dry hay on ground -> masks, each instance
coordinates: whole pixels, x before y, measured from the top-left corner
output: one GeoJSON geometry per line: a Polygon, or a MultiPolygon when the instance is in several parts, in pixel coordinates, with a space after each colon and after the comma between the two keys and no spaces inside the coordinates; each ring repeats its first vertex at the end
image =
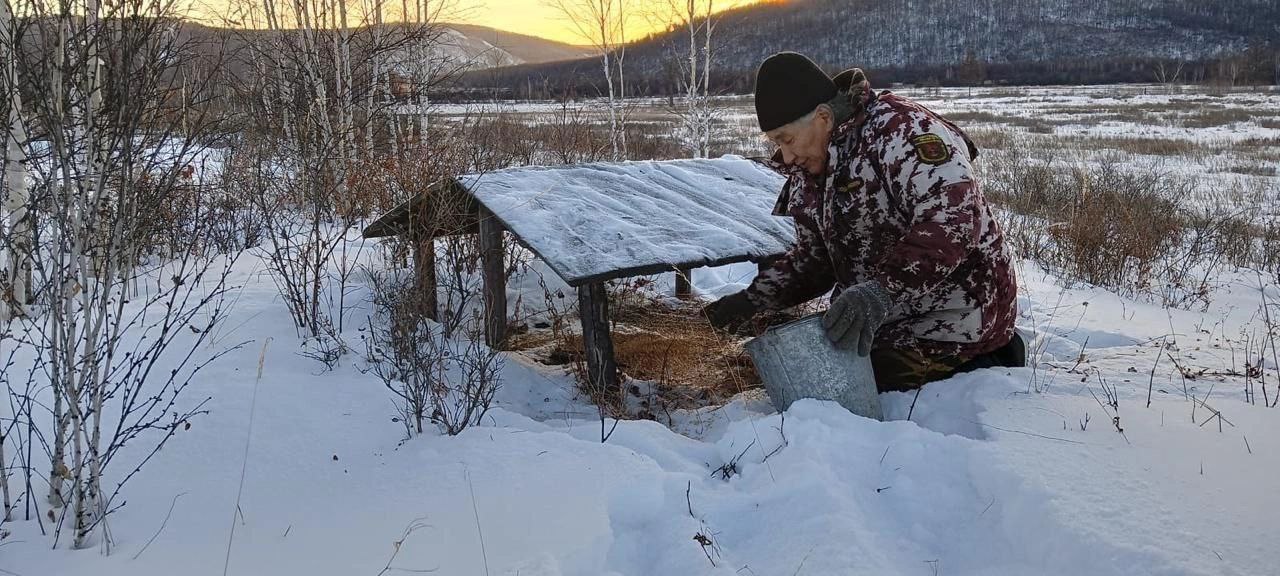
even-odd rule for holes
{"type": "MultiPolygon", "coordinates": [[[[672,304],[668,301],[651,300],[619,307],[614,314],[612,332],[616,359],[620,370],[631,379],[652,382],[656,398],[649,399],[650,410],[656,411],[719,405],[740,392],[760,386],[760,381],[738,338],[715,332],[701,314],[700,305],[691,303],[672,304]]],[[[545,364],[571,365],[582,362],[583,346],[580,333],[564,332],[557,338],[550,329],[534,329],[512,338],[511,347],[545,364]]]]}

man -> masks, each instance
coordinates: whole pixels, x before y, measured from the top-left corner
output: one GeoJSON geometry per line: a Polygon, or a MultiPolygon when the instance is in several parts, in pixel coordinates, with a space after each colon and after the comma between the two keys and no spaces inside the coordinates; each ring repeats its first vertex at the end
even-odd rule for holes
{"type": "Polygon", "coordinates": [[[759,274],[747,289],[708,305],[705,312],[715,327],[737,330],[759,311],[786,309],[832,291],[832,302],[822,321],[828,337],[839,347],[870,356],[880,391],[913,389],[955,373],[983,367],[1024,365],[1025,351],[1013,328],[1016,314],[1016,280],[1002,234],[980,190],[971,164],[978,152],[961,130],[921,105],[887,91],[876,94],[860,70],[851,70],[831,79],[806,57],[795,53],[780,53],[767,58],[758,69],[755,97],[759,127],[779,149],[769,164],[787,177],[774,213],[794,217],[797,242],[787,253],[759,274]]]}

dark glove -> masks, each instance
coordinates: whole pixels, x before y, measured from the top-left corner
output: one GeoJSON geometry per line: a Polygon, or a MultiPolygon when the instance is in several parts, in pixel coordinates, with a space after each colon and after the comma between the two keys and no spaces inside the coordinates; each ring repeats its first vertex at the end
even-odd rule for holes
{"type": "Polygon", "coordinates": [[[703,307],[703,313],[714,328],[734,332],[738,331],[742,326],[752,319],[756,312],[756,307],[750,300],[744,290],[722,298],[703,307]]]}
{"type": "Polygon", "coordinates": [[[823,325],[827,336],[839,349],[856,350],[859,355],[868,356],[871,350],[875,333],[883,323],[892,305],[892,298],[877,281],[869,281],[854,286],[844,291],[835,299],[823,318],[823,325]]]}

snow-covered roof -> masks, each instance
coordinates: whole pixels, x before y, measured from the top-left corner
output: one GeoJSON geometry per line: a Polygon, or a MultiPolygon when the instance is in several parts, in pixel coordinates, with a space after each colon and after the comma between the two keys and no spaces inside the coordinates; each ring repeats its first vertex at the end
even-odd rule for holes
{"type": "Polygon", "coordinates": [[[736,155],[713,159],[698,159],[589,164],[551,167],[521,167],[459,177],[460,184],[571,285],[669,271],[678,267],[716,266],[734,262],[763,260],[782,254],[795,239],[791,220],[770,215],[784,179],[765,167],[736,155]]]}

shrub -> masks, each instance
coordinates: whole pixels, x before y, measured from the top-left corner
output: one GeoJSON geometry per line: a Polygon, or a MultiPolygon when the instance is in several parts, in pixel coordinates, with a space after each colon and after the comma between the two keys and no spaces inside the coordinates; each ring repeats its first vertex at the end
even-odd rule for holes
{"type": "MultiPolygon", "coordinates": [[[[1182,204],[1196,190],[1196,180],[1150,168],[1136,168],[1123,164],[1121,155],[1106,155],[1096,161],[1062,161],[1053,156],[1032,158],[1017,146],[988,156],[985,163],[984,186],[987,195],[997,207],[1008,242],[1018,252],[1071,281],[1081,281],[1115,290],[1122,294],[1158,296],[1164,305],[1184,307],[1209,301],[1209,285],[1224,264],[1253,265],[1270,258],[1265,247],[1268,228],[1255,225],[1258,210],[1226,208],[1236,203],[1208,201],[1199,209],[1182,204]],[[1261,251],[1255,249],[1259,235],[1264,246],[1261,251]]],[[[1232,189],[1222,192],[1255,198],[1257,193],[1232,189]]]]}
{"type": "Polygon", "coordinates": [[[426,422],[434,423],[444,434],[455,435],[481,421],[489,409],[501,383],[501,372],[504,362],[500,353],[483,345],[482,322],[472,322],[467,326],[474,326],[466,338],[452,339],[446,337],[442,327],[429,319],[422,295],[407,282],[387,273],[370,271],[369,275],[375,308],[375,316],[369,319],[366,337],[366,358],[369,368],[392,394],[397,411],[397,420],[404,425],[407,436],[423,433],[426,422]]]}

